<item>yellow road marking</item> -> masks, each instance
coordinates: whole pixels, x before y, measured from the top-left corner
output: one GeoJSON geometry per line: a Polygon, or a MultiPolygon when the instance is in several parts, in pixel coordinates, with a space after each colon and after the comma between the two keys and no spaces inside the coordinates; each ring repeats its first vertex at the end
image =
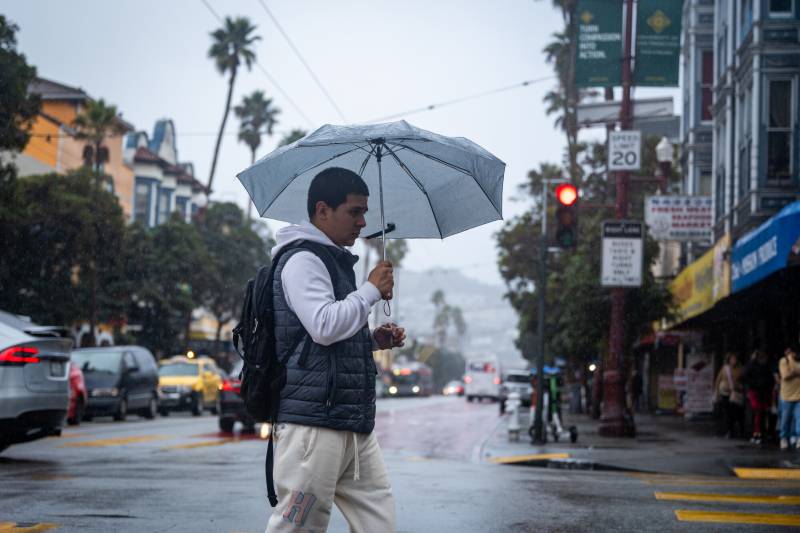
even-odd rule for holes
{"type": "Polygon", "coordinates": [[[193,443],[176,445],[168,446],[161,449],[163,450],[190,449],[199,448],[222,445],[237,442],[243,442],[238,439],[221,439],[219,440],[209,441],[205,441],[193,443]]]}
{"type": "Polygon", "coordinates": [[[71,442],[62,444],[58,447],[98,447],[113,446],[138,443],[164,439],[167,437],[157,436],[135,436],[133,437],[114,438],[80,442],[71,442]]]}
{"type": "Polygon", "coordinates": [[[795,469],[775,468],[735,468],[734,471],[739,478],[750,479],[777,479],[800,480],[800,468],[795,469]]]}
{"type": "Polygon", "coordinates": [[[541,460],[562,459],[566,459],[570,457],[570,454],[566,453],[546,453],[542,454],[523,455],[515,456],[497,457],[490,459],[491,462],[499,464],[509,464],[513,463],[534,461],[541,460]]]}
{"type": "Polygon", "coordinates": [[[29,526],[19,526],[15,523],[11,522],[0,522],[0,533],[39,533],[60,527],[60,524],[50,523],[40,523],[29,526]]]}
{"type": "Polygon", "coordinates": [[[657,500],[680,501],[724,502],[729,503],[744,503],[761,504],[784,505],[796,505],[800,504],[800,496],[770,495],[746,495],[724,494],[691,493],[673,492],[655,492],[654,494],[657,500]]]}
{"type": "Polygon", "coordinates": [[[698,522],[727,523],[768,525],[793,526],[800,526],[800,515],[772,514],[752,513],[730,512],[721,512],[686,510],[675,510],[676,517],[679,521],[698,522]]]}
{"type": "Polygon", "coordinates": [[[740,488],[793,488],[800,489],[800,480],[795,481],[791,480],[778,481],[763,479],[746,479],[726,477],[704,476],[695,476],[689,475],[685,476],[666,474],[654,474],[628,473],[630,477],[637,479],[648,485],[659,486],[734,486],[740,488]]]}

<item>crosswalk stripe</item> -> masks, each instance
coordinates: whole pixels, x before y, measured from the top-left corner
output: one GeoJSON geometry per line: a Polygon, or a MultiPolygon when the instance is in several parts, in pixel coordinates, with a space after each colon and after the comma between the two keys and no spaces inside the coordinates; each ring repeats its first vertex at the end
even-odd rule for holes
{"type": "Polygon", "coordinates": [[[10,522],[0,522],[0,533],[40,533],[60,527],[60,524],[50,523],[33,523],[29,525],[10,522]]]}
{"type": "Polygon", "coordinates": [[[734,468],[734,472],[739,478],[750,479],[779,479],[800,480],[800,468],[734,468]]]}
{"type": "Polygon", "coordinates": [[[675,510],[676,517],[679,521],[698,522],[725,523],[748,524],[768,525],[791,526],[800,526],[800,515],[728,512],[688,510],[675,510]]]}
{"type": "Polygon", "coordinates": [[[754,495],[720,494],[688,493],[674,492],[654,492],[656,500],[681,501],[724,502],[729,503],[744,503],[761,504],[784,505],[796,505],[800,504],[800,496],[770,495],[754,495]]]}
{"type": "Polygon", "coordinates": [[[541,460],[564,459],[568,459],[571,455],[567,453],[545,453],[543,454],[521,455],[515,456],[497,457],[490,459],[491,462],[499,464],[506,464],[541,460]]]}
{"type": "Polygon", "coordinates": [[[161,436],[132,436],[134,437],[115,438],[76,442],[70,442],[59,445],[60,448],[69,447],[103,447],[139,443],[165,439],[168,438],[161,436]]]}

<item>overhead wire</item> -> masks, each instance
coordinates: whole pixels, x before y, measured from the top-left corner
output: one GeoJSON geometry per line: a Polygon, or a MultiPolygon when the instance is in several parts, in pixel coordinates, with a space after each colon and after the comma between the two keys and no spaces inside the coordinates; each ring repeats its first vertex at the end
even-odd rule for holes
{"type": "Polygon", "coordinates": [[[379,122],[389,120],[423,112],[429,111],[475,99],[529,86],[541,82],[551,80],[556,78],[556,76],[548,76],[525,81],[511,85],[501,87],[441,102],[432,104],[422,107],[412,109],[402,112],[376,118],[365,121],[367,123],[379,122]]]}
{"type": "MultiPolygon", "coordinates": [[[[309,127],[314,128],[315,124],[302,110],[275,79],[257,60],[253,62],[271,83],[283,96],[308,125],[309,127]]],[[[222,18],[211,6],[207,0],[201,0],[201,1],[220,24],[224,24],[224,20],[222,18]]]]}
{"type": "Polygon", "coordinates": [[[310,66],[276,18],[263,0],[257,0],[284,38],[289,46],[308,72],[318,87],[335,110],[339,116],[345,123],[349,122],[342,111],[333,98],[327,89],[310,66]]]}

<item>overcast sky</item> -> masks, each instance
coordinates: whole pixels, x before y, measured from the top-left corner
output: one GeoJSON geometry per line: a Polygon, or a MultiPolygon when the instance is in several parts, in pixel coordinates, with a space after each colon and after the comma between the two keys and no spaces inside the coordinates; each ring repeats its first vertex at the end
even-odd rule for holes
{"type": "MultiPolygon", "coordinates": [[[[406,0],[402,2],[367,0],[263,0],[342,111],[347,122],[363,122],[486,91],[553,75],[541,52],[553,32],[561,30],[561,18],[549,0],[406,0]]],[[[222,115],[227,84],[207,56],[211,32],[221,25],[202,0],[129,0],[109,1],[4,0],[1,12],[20,26],[18,46],[42,77],[82,88],[92,96],[117,105],[126,120],[150,134],[156,120],[167,117],[175,121],[179,160],[193,162],[199,181],[206,183],[217,129],[222,115]]],[[[528,204],[509,201],[529,170],[542,162],[560,162],[565,141],[562,133],[553,128],[553,117],[545,116],[542,97],[556,82],[547,81],[404,117],[414,125],[442,134],[468,137],[506,162],[504,218],[520,213],[528,204]]],[[[282,110],[275,137],[264,140],[259,157],[274,149],[282,133],[297,127],[312,130],[323,124],[343,122],[257,0],[207,0],[219,16],[248,16],[263,39],[256,44],[257,61],[300,108],[299,112],[259,68],[239,72],[233,102],[256,89],[264,90],[282,110]]],[[[499,285],[494,234],[503,225],[499,221],[444,240],[413,240],[404,266],[418,271],[434,267],[458,268],[471,277],[499,285]]],[[[244,207],[248,196],[234,176],[250,164],[249,149],[236,141],[237,119],[231,112],[216,173],[213,199],[235,201],[244,207]]]]}

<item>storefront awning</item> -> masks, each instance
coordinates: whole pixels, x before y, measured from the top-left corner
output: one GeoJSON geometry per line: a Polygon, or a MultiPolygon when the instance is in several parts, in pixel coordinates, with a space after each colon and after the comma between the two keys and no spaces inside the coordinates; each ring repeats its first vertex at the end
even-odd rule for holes
{"type": "Polygon", "coordinates": [[[739,292],[791,264],[800,263],[800,200],[787,206],[760,226],[737,241],[732,252],[732,293],[739,292]]]}
{"type": "Polygon", "coordinates": [[[667,327],[671,327],[704,313],[713,307],[716,303],[730,294],[730,273],[729,264],[726,259],[730,244],[730,235],[726,234],[710,249],[702,256],[684,269],[670,284],[670,288],[676,307],[676,321],[667,327]]]}

